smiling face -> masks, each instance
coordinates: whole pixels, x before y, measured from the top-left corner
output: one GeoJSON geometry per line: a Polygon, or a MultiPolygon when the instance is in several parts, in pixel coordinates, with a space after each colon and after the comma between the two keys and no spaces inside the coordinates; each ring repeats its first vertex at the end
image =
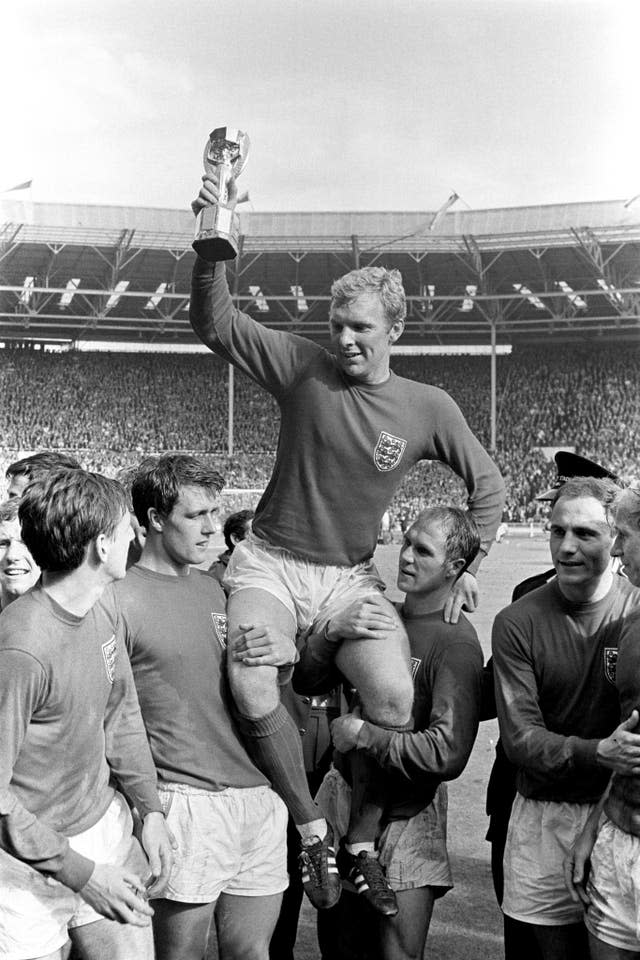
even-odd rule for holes
{"type": "Polygon", "coordinates": [[[150,519],[154,529],[160,533],[162,549],[166,558],[174,568],[201,564],[206,558],[209,545],[212,537],[216,531],[219,508],[219,495],[204,487],[196,486],[185,486],[181,488],[177,501],[168,516],[162,516],[150,510],[150,519]]]}
{"type": "Polygon", "coordinates": [[[615,539],[611,552],[613,557],[619,557],[623,565],[624,572],[632,584],[640,587],[640,528],[638,524],[638,494],[631,491],[625,491],[620,498],[615,514],[615,539]]]}
{"type": "Polygon", "coordinates": [[[384,382],[389,376],[390,347],[401,335],[404,325],[402,321],[398,321],[390,327],[381,301],[376,292],[364,292],[355,299],[341,306],[332,308],[330,316],[330,334],[332,346],[340,368],[349,377],[362,383],[373,384],[384,382]]]}
{"type": "Polygon", "coordinates": [[[25,593],[36,583],[40,575],[40,570],[22,540],[19,519],[0,522],[0,588],[3,606],[25,593]]]}
{"type": "Polygon", "coordinates": [[[584,602],[594,599],[606,584],[606,578],[611,575],[610,552],[613,541],[613,532],[609,524],[604,505],[590,495],[571,499],[561,497],[554,505],[550,520],[550,546],[552,560],[561,592],[571,601],[584,602]]]}

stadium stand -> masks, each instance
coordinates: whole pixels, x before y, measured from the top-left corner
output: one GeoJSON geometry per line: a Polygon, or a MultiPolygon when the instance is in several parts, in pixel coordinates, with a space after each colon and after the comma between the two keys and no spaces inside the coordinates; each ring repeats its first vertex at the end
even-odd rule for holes
{"type": "MultiPolygon", "coordinates": [[[[418,355],[425,347],[497,344],[514,348],[512,355],[496,357],[495,455],[508,486],[507,519],[521,522],[537,517],[535,494],[554,474],[539,447],[569,446],[625,475],[633,474],[640,449],[640,419],[637,369],[640,308],[640,207],[614,200],[447,213],[432,231],[433,212],[260,213],[241,210],[241,252],[231,266],[230,282],[239,306],[270,327],[294,331],[326,343],[330,282],[351,268],[379,263],[401,269],[408,297],[408,317],[402,344],[417,354],[393,359],[396,372],[442,386],[455,397],[483,444],[492,447],[489,357],[418,355]]],[[[176,350],[195,341],[188,319],[194,219],[186,210],[34,203],[0,198],[0,339],[1,431],[6,462],[42,447],[70,449],[91,467],[114,473],[148,451],[189,450],[214,457],[232,489],[243,490],[226,503],[229,511],[253,506],[268,478],[277,436],[277,407],[246,378],[235,375],[233,457],[227,458],[227,370],[217,359],[204,355],[51,353],[31,348],[57,342],[71,348],[77,340],[130,341],[176,350]]],[[[426,500],[459,501],[465,498],[458,481],[441,467],[421,465],[406,478],[390,509],[395,526],[426,500]]]]}
{"type": "MultiPolygon", "coordinates": [[[[6,464],[22,453],[44,448],[72,450],[86,465],[112,475],[146,453],[177,449],[211,456],[227,479],[227,487],[242,491],[226,503],[228,511],[254,505],[269,476],[277,438],[278,416],[277,405],[242,374],[235,377],[235,455],[227,457],[227,368],[219,359],[208,355],[141,354],[72,352],[52,353],[28,349],[0,349],[0,428],[6,464]]],[[[507,519],[521,523],[537,516],[536,493],[553,479],[554,469],[539,448],[566,446],[606,464],[622,476],[633,476],[640,458],[640,354],[637,344],[583,345],[561,342],[544,348],[522,347],[497,360],[497,461],[508,483],[507,519]]],[[[444,356],[394,357],[393,368],[399,374],[440,386],[452,394],[484,445],[489,441],[489,358],[481,356],[444,356]]],[[[443,466],[422,464],[407,477],[391,507],[391,520],[401,524],[425,502],[465,502],[463,485],[443,466]]]]}

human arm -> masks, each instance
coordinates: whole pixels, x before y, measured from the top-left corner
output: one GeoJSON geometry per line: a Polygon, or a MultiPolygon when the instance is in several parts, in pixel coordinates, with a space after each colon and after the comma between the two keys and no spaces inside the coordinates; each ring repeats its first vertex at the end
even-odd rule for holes
{"type": "Polygon", "coordinates": [[[497,466],[472,432],[458,406],[448,394],[434,388],[430,401],[432,411],[429,446],[426,456],[444,462],[464,481],[468,494],[468,508],[478,527],[481,541],[480,551],[468,568],[468,573],[475,577],[482,560],[488,553],[502,518],[505,500],[505,485],[497,466]]]}
{"type": "MultiPolygon", "coordinates": [[[[236,308],[229,292],[224,263],[212,264],[196,257],[193,269],[189,316],[193,330],[202,342],[225,361],[233,364],[276,397],[285,392],[296,382],[302,370],[322,349],[307,339],[296,335],[267,328],[236,308]]],[[[216,176],[215,172],[202,178],[203,184],[192,208],[196,214],[202,207],[215,202],[218,195],[216,176]]],[[[228,183],[232,204],[236,202],[236,184],[232,179],[228,183]]]]}
{"type": "Polygon", "coordinates": [[[422,663],[416,678],[416,691],[421,685],[431,691],[431,708],[423,726],[413,732],[399,732],[384,729],[350,714],[333,722],[332,733],[338,738],[334,740],[338,749],[348,749],[352,746],[369,754],[385,769],[398,771],[409,780],[416,781],[425,776],[434,776],[441,780],[450,780],[460,775],[468,759],[476,736],[479,720],[482,674],[482,655],[478,644],[465,641],[453,641],[445,645],[429,667],[422,663]]]}
{"type": "Polygon", "coordinates": [[[4,648],[0,653],[0,726],[2,733],[0,740],[0,847],[9,854],[46,876],[50,876],[77,892],[88,880],[94,868],[93,861],[72,850],[66,837],[49,826],[27,809],[11,784],[15,764],[24,744],[31,719],[45,702],[49,680],[45,668],[34,656],[21,650],[4,648]]]}
{"type": "MultiPolygon", "coordinates": [[[[151,913],[144,899],[136,894],[133,888],[142,886],[143,880],[133,872],[119,866],[99,864],[72,849],[66,836],[53,829],[21,803],[16,789],[11,786],[12,772],[20,754],[29,750],[27,738],[30,719],[47,711],[48,673],[39,661],[24,651],[3,649],[0,658],[0,723],[3,733],[0,743],[0,845],[7,853],[45,875],[49,876],[83,896],[105,916],[117,916],[128,922],[139,922],[151,913]]],[[[42,806],[47,797],[47,782],[35,785],[23,785],[22,790],[37,791],[33,803],[42,806]]],[[[52,745],[52,775],[58,780],[60,775],[57,765],[62,758],[52,745]]]]}

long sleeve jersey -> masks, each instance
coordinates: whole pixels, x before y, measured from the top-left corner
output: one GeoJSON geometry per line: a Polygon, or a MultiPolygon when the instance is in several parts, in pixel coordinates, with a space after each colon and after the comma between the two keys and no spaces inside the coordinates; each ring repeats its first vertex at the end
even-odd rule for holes
{"type": "Polygon", "coordinates": [[[67,838],[87,830],[103,816],[113,797],[112,776],[142,815],[162,809],[156,790],[156,775],[145,733],[123,637],[121,620],[111,587],[83,618],[62,609],[39,585],[2,612],[0,624],[0,846],[11,855],[76,890],[86,884],[94,864],[70,849],[67,838]]]}
{"type": "Polygon", "coordinates": [[[392,371],[385,383],[365,384],[345,376],[332,354],[304,337],[269,329],[234,308],[228,289],[223,265],[211,266],[198,258],[194,267],[191,302],[191,322],[205,343],[219,356],[238,367],[275,398],[282,414],[274,471],[256,510],[253,532],[271,543],[318,563],[352,566],[373,556],[381,518],[405,473],[421,459],[446,462],[465,482],[469,496],[469,507],[480,529],[485,554],[488,550],[502,515],[505,488],[497,468],[471,431],[458,407],[447,393],[435,387],[396,376],[392,371]]]}
{"type": "MultiPolygon", "coordinates": [[[[390,731],[365,721],[359,733],[357,747],[373,757],[389,774],[391,803],[386,816],[390,819],[402,819],[412,816],[430,803],[440,783],[457,777],[463,771],[472,749],[478,729],[482,686],[483,656],[475,629],[462,614],[457,624],[445,623],[442,610],[419,616],[407,616],[400,606],[399,611],[408,634],[414,683],[413,732],[390,731]]],[[[316,634],[303,648],[294,675],[294,686],[302,692],[316,692],[318,688],[336,683],[336,673],[330,663],[333,651],[321,652],[329,644],[316,634]]],[[[348,780],[349,774],[342,755],[336,754],[336,763],[348,780]]]]}
{"type": "Polygon", "coordinates": [[[596,753],[599,741],[610,734],[620,722],[620,708],[615,682],[616,658],[625,618],[640,607],[640,592],[623,578],[615,576],[607,596],[597,602],[571,603],[563,596],[556,580],[535,590],[501,611],[494,622],[492,642],[496,695],[501,738],[507,758],[518,767],[517,788],[522,795],[533,799],[584,803],[597,802],[607,784],[609,772],[597,764],[596,753]]]}
{"type": "Polygon", "coordinates": [[[163,575],[136,564],[116,586],[124,623],[126,639],[144,722],[160,781],[185,783],[206,790],[218,791],[228,787],[251,787],[268,782],[249,758],[232,718],[233,706],[225,673],[226,631],[225,598],[221,587],[214,579],[198,569],[192,569],[184,576],[163,575]]]}

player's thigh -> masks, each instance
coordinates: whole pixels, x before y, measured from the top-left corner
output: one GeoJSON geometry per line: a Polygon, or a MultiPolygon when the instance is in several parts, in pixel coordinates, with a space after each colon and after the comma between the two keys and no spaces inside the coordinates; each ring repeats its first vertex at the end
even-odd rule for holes
{"type": "Polygon", "coordinates": [[[216,903],[183,903],[163,898],[153,901],[154,916],[152,920],[157,960],[201,960],[205,954],[210,925],[216,903]]]}
{"type": "Polygon", "coordinates": [[[434,890],[430,887],[419,888],[396,891],[399,913],[394,917],[385,919],[380,925],[380,932],[383,960],[421,960],[430,924],[434,901],[434,890]]]}
{"type": "Polygon", "coordinates": [[[84,960],[154,960],[153,932],[150,921],[144,928],[106,919],[102,919],[71,929],[70,934],[72,941],[84,960]]]}
{"type": "MultiPolygon", "coordinates": [[[[228,643],[230,651],[240,632],[240,625],[267,625],[278,633],[295,640],[296,625],[292,614],[282,601],[264,589],[246,587],[232,594],[227,602],[228,632],[228,643]]],[[[247,716],[260,716],[275,709],[279,702],[278,673],[277,668],[269,666],[249,666],[227,656],[227,671],[232,692],[238,709],[247,716]]]]}
{"type": "Polygon", "coordinates": [[[640,951],[630,951],[607,944],[599,940],[589,933],[588,937],[589,943],[590,960],[638,960],[640,957],[640,951]]]}
{"type": "Polygon", "coordinates": [[[258,897],[238,896],[223,894],[219,898],[215,913],[220,960],[268,960],[270,941],[278,919],[282,900],[282,893],[258,897]]]}
{"type": "Polygon", "coordinates": [[[409,641],[401,620],[392,604],[384,600],[395,624],[375,639],[358,639],[343,641],[336,654],[336,664],[340,670],[357,689],[365,708],[366,715],[372,722],[396,724],[405,722],[409,717],[413,700],[413,685],[410,667],[409,641]]]}

